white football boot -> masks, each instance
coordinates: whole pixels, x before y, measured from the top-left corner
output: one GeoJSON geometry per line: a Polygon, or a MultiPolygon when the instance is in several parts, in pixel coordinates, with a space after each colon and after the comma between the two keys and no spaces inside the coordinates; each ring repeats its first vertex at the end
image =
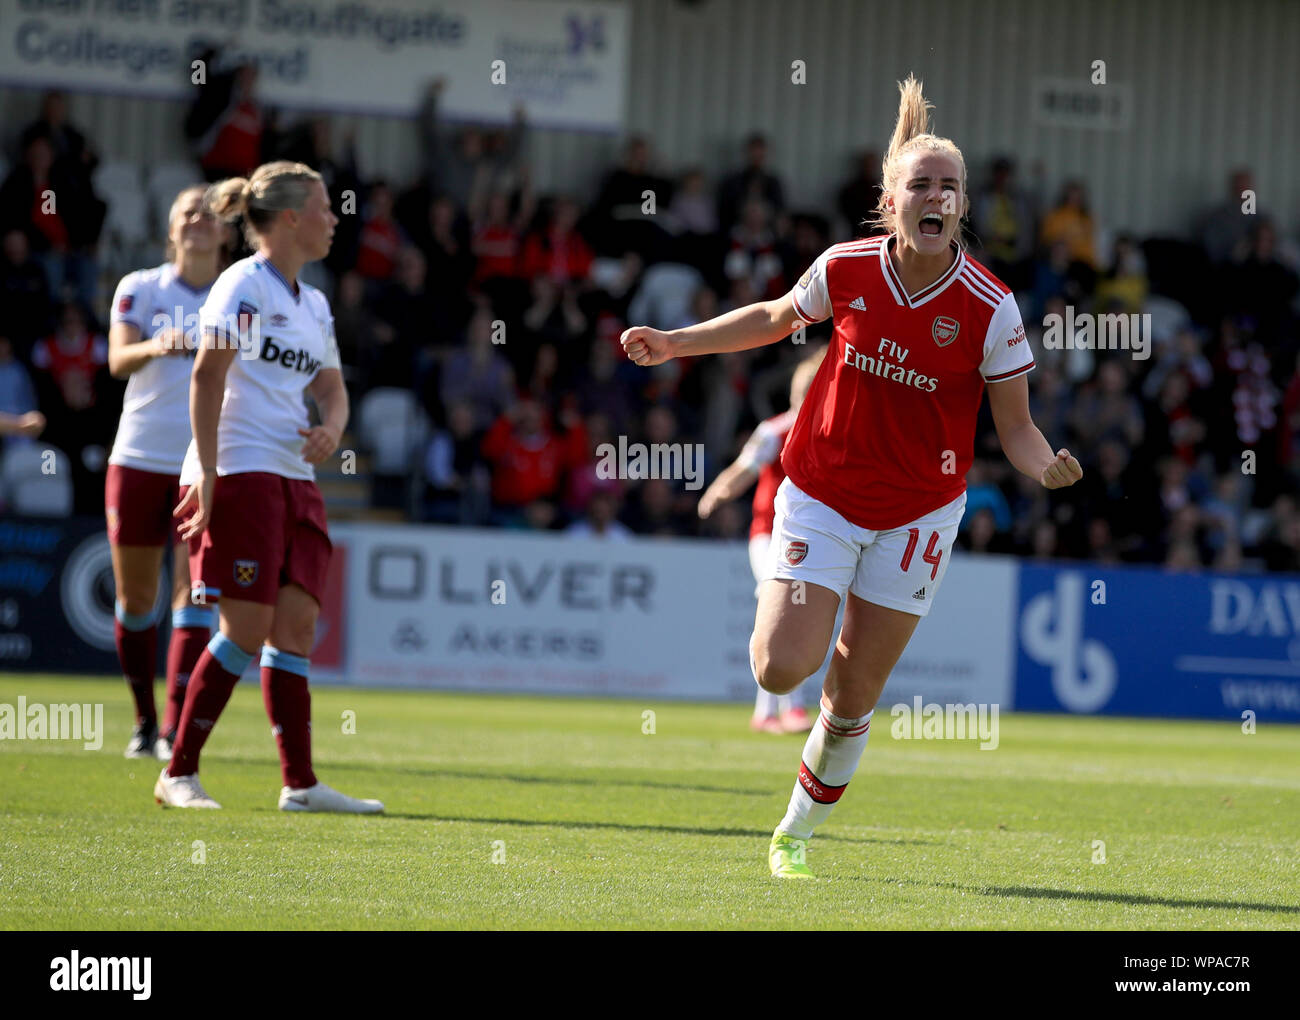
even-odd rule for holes
{"type": "Polygon", "coordinates": [[[384,806],[382,802],[372,799],[359,799],[345,795],[318,781],[316,785],[306,789],[293,789],[283,786],[279,798],[279,810],[286,811],[323,812],[373,814],[384,812],[384,806]]]}
{"type": "Polygon", "coordinates": [[[164,767],[155,786],[154,793],[156,802],[164,806],[191,808],[220,809],[221,805],[207,795],[200,783],[197,774],[171,778],[164,767]]]}

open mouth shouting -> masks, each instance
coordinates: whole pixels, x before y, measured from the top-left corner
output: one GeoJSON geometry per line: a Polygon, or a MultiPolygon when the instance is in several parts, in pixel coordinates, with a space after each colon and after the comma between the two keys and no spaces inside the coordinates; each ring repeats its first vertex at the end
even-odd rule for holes
{"type": "Polygon", "coordinates": [[[924,214],[919,223],[919,231],[922,235],[930,237],[937,237],[942,235],[944,226],[943,217],[937,212],[924,214]]]}

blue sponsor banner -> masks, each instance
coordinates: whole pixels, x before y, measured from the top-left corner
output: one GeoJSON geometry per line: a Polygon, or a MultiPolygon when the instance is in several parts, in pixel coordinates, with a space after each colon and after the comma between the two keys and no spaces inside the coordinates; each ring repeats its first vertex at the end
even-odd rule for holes
{"type": "Polygon", "coordinates": [[[1025,565],[1021,566],[1016,627],[1016,682],[1014,706],[1019,710],[1240,720],[1250,710],[1258,720],[1300,722],[1300,577],[1293,575],[1245,575],[1172,573],[1157,569],[1025,565]]]}

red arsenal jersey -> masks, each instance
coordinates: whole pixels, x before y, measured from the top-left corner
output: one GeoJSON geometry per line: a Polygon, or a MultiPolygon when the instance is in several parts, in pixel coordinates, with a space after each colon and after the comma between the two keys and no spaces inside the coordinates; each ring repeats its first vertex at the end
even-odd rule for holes
{"type": "Polygon", "coordinates": [[[774,501],[777,489],[786,475],[781,463],[780,453],[797,418],[796,411],[790,410],[761,422],[747,441],[738,459],[742,466],[759,474],[753,499],[750,538],[772,534],[774,518],[774,501]]]}
{"type": "Polygon", "coordinates": [[[898,528],[952,501],[964,491],[984,383],[1013,379],[1035,366],[1013,294],[992,273],[957,249],[954,264],[936,281],[915,294],[907,294],[889,258],[893,235],[831,246],[808,270],[792,291],[797,313],[808,324],[833,317],[833,338],[785,446],[781,463],[794,484],[859,527],[875,530],[898,528]]]}

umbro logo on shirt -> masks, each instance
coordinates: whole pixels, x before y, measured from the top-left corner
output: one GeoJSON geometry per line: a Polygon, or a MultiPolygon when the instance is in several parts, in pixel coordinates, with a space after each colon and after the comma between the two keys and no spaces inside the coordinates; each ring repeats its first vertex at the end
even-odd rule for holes
{"type": "Polygon", "coordinates": [[[853,309],[864,311],[866,310],[865,302],[861,295],[850,302],[849,307],[853,309]]]}

